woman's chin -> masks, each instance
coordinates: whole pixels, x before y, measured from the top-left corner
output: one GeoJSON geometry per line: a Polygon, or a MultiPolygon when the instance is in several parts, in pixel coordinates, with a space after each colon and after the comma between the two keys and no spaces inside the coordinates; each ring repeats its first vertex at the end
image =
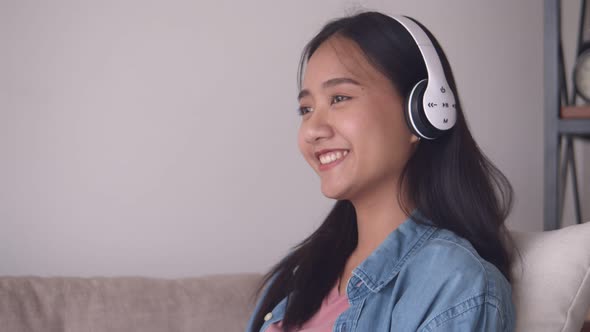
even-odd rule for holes
{"type": "Polygon", "coordinates": [[[338,200],[342,200],[346,199],[346,193],[344,189],[345,188],[340,188],[330,187],[322,185],[322,186],[321,190],[323,195],[328,198],[338,200]]]}

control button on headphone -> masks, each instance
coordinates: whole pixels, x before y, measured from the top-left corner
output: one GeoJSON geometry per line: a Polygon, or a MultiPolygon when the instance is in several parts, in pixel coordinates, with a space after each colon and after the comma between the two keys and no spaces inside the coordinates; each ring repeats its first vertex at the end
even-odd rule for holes
{"type": "Polygon", "coordinates": [[[448,123],[448,118],[444,118],[443,121],[443,123],[448,123]]]}
{"type": "Polygon", "coordinates": [[[437,104],[435,103],[430,102],[426,105],[431,108],[437,106],[437,104]]]}
{"type": "Polygon", "coordinates": [[[440,91],[442,92],[440,93],[445,93],[446,91],[446,89],[445,88],[441,86],[440,91]]]}
{"type": "Polygon", "coordinates": [[[449,104],[447,103],[442,103],[442,107],[448,108],[449,106],[449,104]]]}

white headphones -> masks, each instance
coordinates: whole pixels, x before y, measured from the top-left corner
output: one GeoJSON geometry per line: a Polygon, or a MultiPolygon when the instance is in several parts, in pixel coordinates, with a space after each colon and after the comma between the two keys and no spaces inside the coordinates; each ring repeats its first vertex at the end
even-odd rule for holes
{"type": "Polygon", "coordinates": [[[404,16],[390,16],[400,23],[408,31],[415,41],[423,57],[427,70],[428,78],[420,81],[413,87],[405,103],[405,117],[409,127],[413,133],[422,138],[433,140],[439,137],[448,130],[452,128],[456,122],[456,110],[455,97],[453,92],[449,86],[438,54],[432,42],[422,28],[412,20],[404,16]]]}

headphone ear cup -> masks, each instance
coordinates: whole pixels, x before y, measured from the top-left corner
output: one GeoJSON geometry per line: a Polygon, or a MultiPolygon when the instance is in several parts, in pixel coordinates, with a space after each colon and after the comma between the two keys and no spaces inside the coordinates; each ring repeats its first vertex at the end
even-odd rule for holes
{"type": "Polygon", "coordinates": [[[423,98],[427,85],[427,79],[423,79],[414,86],[406,100],[405,107],[405,112],[404,112],[407,124],[410,130],[416,135],[422,138],[431,139],[438,138],[442,132],[436,128],[431,124],[426,116],[423,106],[423,98]]]}

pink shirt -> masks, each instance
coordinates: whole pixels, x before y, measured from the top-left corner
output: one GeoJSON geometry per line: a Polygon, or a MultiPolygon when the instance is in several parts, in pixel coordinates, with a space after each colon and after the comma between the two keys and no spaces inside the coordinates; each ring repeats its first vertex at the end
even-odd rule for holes
{"type": "MultiPolygon", "coordinates": [[[[339,295],[338,284],[338,280],[333,288],[324,299],[320,308],[311,319],[310,319],[297,331],[304,332],[332,332],[334,324],[339,315],[346,310],[349,306],[348,300],[346,294],[339,295]]],[[[265,332],[283,332],[282,327],[282,320],[269,326],[265,332]]]]}

